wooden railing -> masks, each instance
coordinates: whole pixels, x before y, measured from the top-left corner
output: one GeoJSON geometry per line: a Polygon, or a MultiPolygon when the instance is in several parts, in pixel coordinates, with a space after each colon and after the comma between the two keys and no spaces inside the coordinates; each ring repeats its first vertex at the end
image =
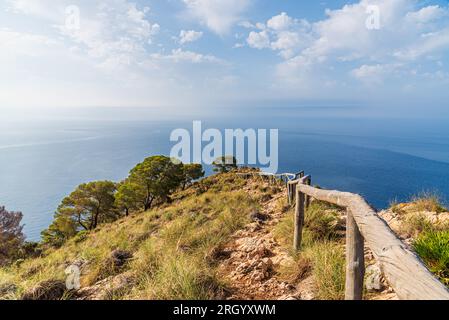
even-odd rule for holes
{"type": "Polygon", "coordinates": [[[304,171],[295,175],[291,174],[271,175],[273,177],[281,180],[286,183],[288,191],[288,200],[291,205],[295,201],[295,228],[293,245],[295,250],[300,250],[306,209],[309,205],[311,198],[336,205],[347,210],[346,241],[346,271],[345,300],[359,300],[363,298],[363,288],[365,269],[364,249],[365,243],[372,252],[388,282],[395,292],[399,299],[408,300],[449,300],[449,291],[427,268],[418,256],[411,251],[395,234],[388,225],[377,213],[360,195],[344,192],[324,190],[311,187],[311,176],[305,176],[304,171]],[[290,177],[286,181],[283,177],[290,177]]]}

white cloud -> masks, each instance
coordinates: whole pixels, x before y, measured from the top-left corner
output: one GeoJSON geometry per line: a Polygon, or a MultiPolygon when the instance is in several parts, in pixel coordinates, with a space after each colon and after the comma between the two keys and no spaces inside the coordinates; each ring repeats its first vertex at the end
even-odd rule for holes
{"type": "Polygon", "coordinates": [[[306,21],[294,19],[284,12],[271,18],[266,23],[257,23],[254,27],[261,30],[260,32],[252,31],[248,34],[247,42],[251,48],[261,49],[270,48],[275,51],[278,51],[280,55],[286,59],[293,57],[309,40],[309,36],[308,34],[310,26],[306,21]]]}
{"type": "Polygon", "coordinates": [[[401,66],[386,64],[384,65],[378,64],[374,65],[363,65],[358,68],[351,71],[351,75],[361,81],[367,84],[378,84],[382,83],[382,81],[385,75],[390,74],[399,68],[401,66]]]}
{"type": "Polygon", "coordinates": [[[414,12],[409,12],[406,16],[406,18],[413,22],[420,23],[427,23],[441,18],[445,16],[447,16],[447,11],[439,6],[438,5],[434,5],[432,6],[428,6],[414,12]]]}
{"type": "Polygon", "coordinates": [[[301,43],[300,35],[296,32],[288,31],[283,31],[277,34],[277,38],[271,45],[272,50],[280,50],[281,56],[287,59],[294,55],[294,48],[298,48],[301,43]]]}
{"type": "Polygon", "coordinates": [[[183,0],[187,7],[189,15],[196,19],[199,19],[201,23],[205,25],[214,32],[221,35],[226,34],[230,31],[232,27],[240,21],[244,12],[248,9],[251,3],[251,0],[183,0]]]}
{"type": "MultiPolygon", "coordinates": [[[[164,48],[153,44],[161,28],[157,22],[149,19],[150,8],[124,0],[96,1],[50,0],[8,0],[7,13],[3,12],[0,5],[0,20],[3,14],[14,14],[17,18],[13,23],[19,27],[7,29],[0,26],[0,62],[2,69],[0,76],[0,105],[17,106],[56,106],[129,105],[133,106],[176,105],[181,101],[185,104],[197,102],[196,87],[201,89],[209,74],[213,74],[217,79],[228,75],[226,62],[212,55],[178,49],[166,53],[164,48]],[[65,7],[74,3],[79,5],[81,14],[80,29],[67,28],[65,24],[66,15],[65,7]],[[20,21],[28,21],[25,26],[20,21]],[[28,29],[34,32],[23,31],[28,29]]],[[[191,40],[199,35],[186,32],[184,41],[191,40]]]]}
{"type": "Polygon", "coordinates": [[[115,0],[114,5],[99,3],[99,13],[96,9],[91,12],[83,12],[81,23],[83,23],[79,29],[67,29],[64,24],[60,29],[62,34],[69,37],[83,49],[84,48],[90,57],[101,60],[103,66],[117,67],[129,65],[144,59],[146,51],[146,45],[151,43],[154,36],[158,34],[160,28],[159,24],[151,22],[145,17],[150,8],[146,7],[139,9],[136,5],[123,0],[115,0]]]}
{"type": "Polygon", "coordinates": [[[29,57],[38,56],[44,53],[48,52],[48,48],[50,48],[55,45],[60,45],[59,42],[48,37],[43,35],[28,33],[23,33],[4,28],[0,29],[0,41],[2,50],[2,54],[0,57],[29,56],[29,57]]]}
{"type": "Polygon", "coordinates": [[[412,0],[362,0],[357,3],[343,6],[340,10],[326,10],[327,18],[313,23],[295,20],[284,13],[274,17],[267,22],[268,32],[270,39],[270,47],[265,43],[264,48],[279,50],[280,54],[286,61],[281,63],[278,67],[278,74],[286,79],[304,77],[304,71],[313,68],[329,74],[333,72],[331,67],[343,62],[351,66],[350,73],[354,78],[364,82],[380,83],[382,78],[386,78],[394,75],[397,68],[391,67],[397,65],[418,63],[418,60],[433,55],[437,56],[449,48],[449,13],[449,7],[429,6],[421,8],[416,8],[416,2],[412,0]],[[373,31],[365,26],[369,16],[367,9],[371,4],[379,7],[381,28],[373,31]]]}
{"type": "MultiPolygon", "coordinates": [[[[230,54],[242,67],[232,69],[228,61],[219,57],[217,41],[207,54],[186,50],[183,45],[199,40],[204,34],[191,26],[176,26],[174,30],[145,6],[144,1],[122,0],[4,0],[7,6],[6,20],[0,11],[0,58],[2,69],[0,76],[0,88],[9,96],[8,100],[0,99],[0,105],[8,104],[19,87],[28,88],[19,97],[39,97],[37,86],[48,91],[47,103],[51,102],[52,85],[56,90],[64,103],[64,97],[74,98],[83,95],[83,99],[99,104],[121,103],[129,99],[133,101],[183,101],[185,96],[198,97],[198,88],[219,95],[216,90],[209,90],[212,83],[234,83],[244,65],[240,57],[230,54]],[[65,27],[65,7],[77,3],[81,10],[81,29],[75,30],[65,27]],[[168,42],[161,38],[176,31],[175,42],[168,42]],[[17,83],[16,89],[9,83],[17,83]]],[[[318,21],[305,21],[286,12],[282,12],[262,21],[249,20],[247,9],[254,0],[177,0],[187,7],[181,12],[219,35],[225,35],[238,25],[237,34],[233,39],[225,39],[222,45],[229,45],[228,40],[235,40],[235,49],[243,46],[272,52],[280,57],[274,73],[272,67],[255,60],[256,71],[244,70],[248,78],[241,82],[258,93],[281,95],[320,96],[326,90],[335,90],[330,96],[335,97],[345,92],[351,95],[359,92],[356,87],[364,88],[364,84],[393,88],[392,81],[404,88],[408,80],[426,79],[427,83],[443,78],[449,47],[449,6],[421,5],[414,0],[361,0],[334,10],[327,10],[324,18],[318,21]],[[380,30],[371,30],[366,27],[368,5],[379,5],[381,17],[380,30]],[[274,76],[270,81],[259,81],[269,76],[274,76]]],[[[415,82],[413,87],[420,88],[421,83],[415,82]]]]}
{"type": "Polygon", "coordinates": [[[282,31],[287,29],[293,25],[294,21],[292,18],[287,15],[288,14],[284,12],[279,15],[275,16],[269,20],[268,19],[267,26],[267,27],[272,29],[276,31],[282,31]]]}
{"type": "Polygon", "coordinates": [[[251,22],[247,21],[243,21],[239,23],[238,22],[238,26],[248,29],[252,29],[255,28],[255,24],[254,26],[251,22]]]}
{"type": "MultiPolygon", "coordinates": [[[[158,34],[160,28],[159,24],[150,22],[146,17],[151,8],[144,6],[139,8],[135,3],[131,3],[126,0],[112,0],[107,3],[97,0],[87,2],[79,1],[61,0],[56,3],[52,0],[8,0],[9,9],[17,13],[21,13],[47,22],[59,35],[69,39],[79,52],[85,52],[91,59],[96,59],[98,66],[111,68],[126,67],[145,58],[146,48],[152,41],[153,37],[158,34]],[[77,6],[80,13],[80,28],[72,28],[65,23],[68,16],[66,9],[70,6],[77,6]]],[[[53,39],[58,38],[58,34],[52,34],[53,39]]]]}
{"type": "Polygon", "coordinates": [[[55,4],[54,1],[48,0],[6,0],[7,8],[13,12],[18,13],[23,13],[27,15],[34,15],[42,17],[55,19],[57,14],[61,13],[62,8],[61,3],[55,4]],[[52,4],[52,7],[47,6],[52,4]]]}
{"type": "Polygon", "coordinates": [[[172,50],[171,54],[166,55],[156,54],[152,55],[153,58],[164,60],[169,60],[173,61],[177,63],[182,62],[188,62],[196,64],[205,62],[209,63],[226,64],[223,60],[216,57],[212,55],[205,55],[191,51],[184,50],[180,48],[172,50]]]}
{"type": "Polygon", "coordinates": [[[405,60],[414,61],[428,54],[441,52],[442,50],[449,49],[449,26],[448,28],[435,32],[420,35],[416,42],[411,43],[407,47],[403,48],[398,48],[397,52],[394,52],[393,56],[401,60],[405,60]]]}
{"type": "Polygon", "coordinates": [[[179,43],[181,44],[185,44],[191,42],[197,41],[198,40],[203,36],[203,32],[199,32],[192,30],[187,30],[189,31],[183,30],[181,30],[179,37],[179,43]]]}
{"type": "Polygon", "coordinates": [[[252,31],[249,35],[247,41],[248,45],[253,48],[260,49],[269,48],[270,46],[270,38],[267,31],[256,32],[252,31]]]}

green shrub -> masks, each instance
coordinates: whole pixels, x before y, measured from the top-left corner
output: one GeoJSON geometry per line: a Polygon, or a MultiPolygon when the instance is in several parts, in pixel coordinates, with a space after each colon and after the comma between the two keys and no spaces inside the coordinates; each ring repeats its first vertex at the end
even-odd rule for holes
{"type": "Polygon", "coordinates": [[[336,236],[340,213],[339,215],[338,209],[330,205],[319,202],[313,202],[307,210],[305,214],[305,226],[311,233],[313,239],[318,240],[324,240],[333,238],[336,236]]]}
{"type": "Polygon", "coordinates": [[[444,284],[449,286],[449,231],[442,231],[438,232],[427,232],[422,234],[413,244],[414,248],[417,253],[424,261],[430,270],[439,277],[444,284]]]}

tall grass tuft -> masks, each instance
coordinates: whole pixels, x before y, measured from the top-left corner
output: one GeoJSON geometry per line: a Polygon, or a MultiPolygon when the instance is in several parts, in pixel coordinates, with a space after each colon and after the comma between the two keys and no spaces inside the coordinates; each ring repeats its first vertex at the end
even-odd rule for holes
{"type": "Polygon", "coordinates": [[[315,240],[329,240],[333,238],[337,235],[337,231],[339,220],[340,213],[337,208],[331,205],[321,202],[313,202],[310,206],[306,211],[305,216],[305,226],[312,235],[315,240]]]}
{"type": "Polygon", "coordinates": [[[313,266],[312,273],[314,277],[317,288],[317,298],[323,300],[340,300],[344,299],[345,279],[345,257],[343,245],[333,242],[325,241],[316,243],[305,251],[304,255],[312,261],[313,266]]]}
{"type": "Polygon", "coordinates": [[[413,246],[418,255],[422,258],[430,270],[439,277],[439,278],[445,285],[449,286],[449,230],[444,231],[434,232],[428,232],[421,234],[413,244],[413,246]]]}
{"type": "Polygon", "coordinates": [[[413,203],[414,203],[417,211],[424,211],[440,213],[449,211],[442,205],[442,200],[441,196],[434,192],[426,191],[424,191],[417,195],[412,198],[413,203]]]}

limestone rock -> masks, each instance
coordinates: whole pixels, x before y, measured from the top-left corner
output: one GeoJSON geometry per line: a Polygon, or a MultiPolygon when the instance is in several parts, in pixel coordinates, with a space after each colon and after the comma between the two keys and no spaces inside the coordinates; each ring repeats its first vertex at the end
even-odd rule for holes
{"type": "Polygon", "coordinates": [[[30,290],[26,291],[21,298],[23,300],[61,300],[66,292],[66,285],[64,281],[58,280],[47,280],[49,281],[44,281],[38,284],[30,290]]]}
{"type": "Polygon", "coordinates": [[[115,267],[119,268],[125,265],[129,259],[130,260],[133,256],[133,254],[131,252],[123,250],[114,250],[111,254],[109,259],[115,267]]]}
{"type": "Polygon", "coordinates": [[[366,282],[365,280],[366,289],[370,292],[379,292],[383,290],[384,289],[382,272],[379,266],[380,265],[375,264],[371,265],[366,268],[366,282]]]}
{"type": "Polygon", "coordinates": [[[128,272],[116,276],[112,276],[98,282],[94,285],[90,287],[83,288],[77,291],[76,296],[81,300],[106,300],[110,299],[119,294],[131,288],[135,284],[136,278],[132,273],[128,272]]]}
{"type": "Polygon", "coordinates": [[[0,296],[6,295],[12,293],[13,293],[17,290],[17,286],[14,284],[10,283],[7,283],[0,285],[0,296]]]}

